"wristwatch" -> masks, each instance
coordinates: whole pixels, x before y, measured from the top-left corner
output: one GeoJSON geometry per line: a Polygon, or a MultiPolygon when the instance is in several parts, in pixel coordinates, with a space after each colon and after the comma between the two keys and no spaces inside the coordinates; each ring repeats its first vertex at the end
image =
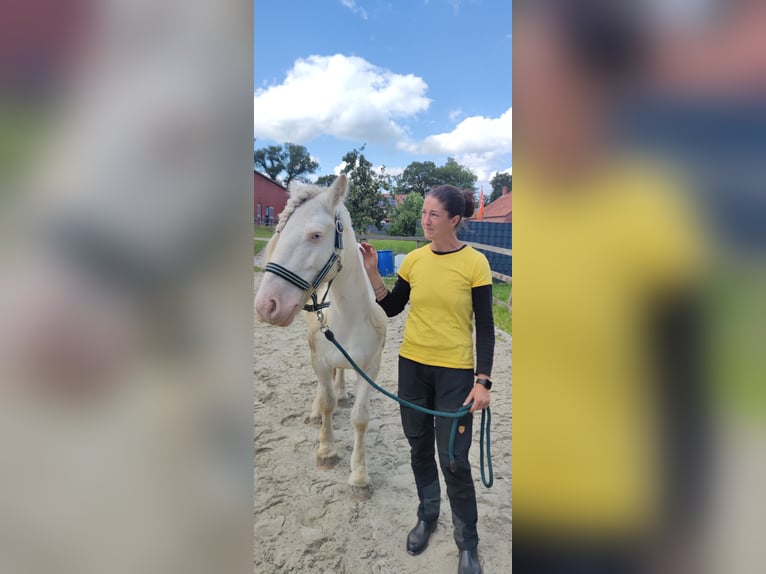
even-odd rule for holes
{"type": "Polygon", "coordinates": [[[477,384],[479,384],[483,386],[488,390],[490,390],[492,386],[492,381],[488,379],[483,379],[477,378],[475,382],[477,384]]]}

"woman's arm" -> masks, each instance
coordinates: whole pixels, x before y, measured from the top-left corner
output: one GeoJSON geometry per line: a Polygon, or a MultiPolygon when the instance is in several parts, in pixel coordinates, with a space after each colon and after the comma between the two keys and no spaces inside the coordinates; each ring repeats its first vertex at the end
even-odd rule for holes
{"type": "Polygon", "coordinates": [[[388,317],[392,317],[400,313],[404,308],[409,299],[410,291],[410,284],[399,276],[392,292],[387,289],[377,269],[378,258],[377,252],[373,246],[363,241],[360,246],[360,251],[363,258],[363,264],[369,280],[374,292],[376,300],[386,313],[388,317]]]}
{"type": "Polygon", "coordinates": [[[495,343],[494,324],[492,309],[492,285],[486,285],[472,288],[472,298],[476,328],[476,373],[479,378],[490,378],[492,369],[495,343]]]}
{"type": "MultiPolygon", "coordinates": [[[[472,288],[472,298],[476,327],[476,373],[477,379],[489,379],[492,369],[495,339],[494,332],[494,322],[492,312],[492,285],[486,285],[472,288]]],[[[480,384],[476,383],[463,404],[466,405],[473,402],[470,413],[490,407],[490,392],[486,387],[480,384]]]]}
{"type": "Polygon", "coordinates": [[[390,293],[386,288],[386,293],[382,299],[377,299],[377,291],[376,298],[378,303],[384,310],[388,317],[392,317],[402,312],[408,302],[410,294],[410,287],[409,283],[399,276],[393,289],[390,293]]]}

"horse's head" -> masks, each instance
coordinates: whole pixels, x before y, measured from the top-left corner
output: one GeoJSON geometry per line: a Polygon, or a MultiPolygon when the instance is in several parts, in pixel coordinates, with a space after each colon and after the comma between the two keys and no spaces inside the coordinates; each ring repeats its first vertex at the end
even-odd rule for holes
{"type": "MultiPolygon", "coordinates": [[[[289,271],[309,284],[314,280],[335,252],[336,213],[341,204],[347,188],[347,177],[341,174],[329,188],[310,185],[292,185],[290,191],[291,196],[282,214],[275,234],[267,248],[267,262],[289,271]]],[[[311,293],[276,273],[265,273],[255,298],[256,316],[261,321],[280,326],[288,326],[306,303],[311,293]]],[[[334,277],[332,271],[325,279],[334,277]]]]}

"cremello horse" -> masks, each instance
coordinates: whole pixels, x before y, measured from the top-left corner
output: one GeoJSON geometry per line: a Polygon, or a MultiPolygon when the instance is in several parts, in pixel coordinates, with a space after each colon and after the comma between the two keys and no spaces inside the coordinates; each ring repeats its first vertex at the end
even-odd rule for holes
{"type": "MultiPolygon", "coordinates": [[[[299,184],[291,186],[291,196],[280,217],[276,232],[267,247],[265,274],[255,298],[256,315],[260,321],[283,327],[291,324],[297,314],[301,312],[313,293],[324,294],[327,284],[332,282],[328,298],[332,307],[323,311],[328,325],[360,367],[374,379],[379,372],[386,331],[385,314],[375,301],[374,295],[364,270],[348,212],[342,202],[348,185],[346,175],[340,175],[330,188],[299,184]]],[[[320,468],[332,468],[338,461],[332,427],[332,417],[339,400],[346,398],[343,370],[352,367],[322,334],[316,313],[305,313],[308,326],[308,339],[312,361],[319,383],[311,414],[312,418],[322,418],[316,462],[320,468]]],[[[369,478],[366,465],[365,437],[369,419],[369,385],[357,376],[356,396],[351,415],[355,436],[349,482],[355,495],[364,498],[370,495],[369,478]]]]}

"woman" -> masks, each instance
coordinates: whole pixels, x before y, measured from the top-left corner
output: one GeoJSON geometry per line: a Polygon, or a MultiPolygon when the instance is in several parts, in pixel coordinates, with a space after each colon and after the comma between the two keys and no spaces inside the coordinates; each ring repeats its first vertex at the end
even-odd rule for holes
{"type": "Polygon", "coordinates": [[[451,506],[455,540],[460,552],[458,574],[479,573],[476,497],[468,455],[472,437],[472,412],[489,407],[494,343],[494,325],[492,313],[492,277],[487,257],[458,240],[456,232],[463,218],[472,215],[474,207],[473,195],[448,184],[432,189],[425,197],[422,213],[422,225],[425,236],[431,243],[408,254],[402,264],[393,290],[389,292],[377,270],[377,253],[371,245],[363,243],[361,247],[365,267],[377,300],[390,318],[403,310],[407,302],[411,303],[400,350],[398,395],[402,398],[427,408],[452,412],[473,401],[470,413],[460,420],[454,447],[456,471],[450,469],[448,449],[452,419],[425,415],[405,407],[400,408],[403,429],[411,447],[411,462],[419,499],[418,522],[408,535],[406,544],[407,552],[414,556],[425,550],[430,535],[435,529],[440,509],[440,487],[435,459],[435,442],[451,506]],[[476,323],[476,360],[474,364],[472,314],[476,323]]]}

